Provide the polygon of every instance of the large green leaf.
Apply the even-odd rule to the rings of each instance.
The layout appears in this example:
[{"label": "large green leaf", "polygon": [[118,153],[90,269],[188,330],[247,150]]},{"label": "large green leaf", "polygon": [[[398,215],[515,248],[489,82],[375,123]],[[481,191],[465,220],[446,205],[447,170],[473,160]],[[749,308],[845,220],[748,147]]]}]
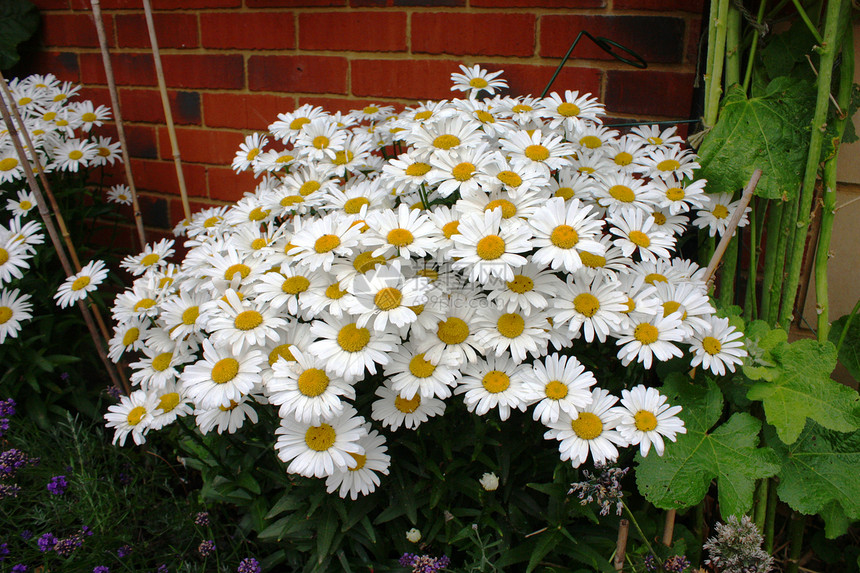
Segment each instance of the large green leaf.
[{"label": "large green leaf", "polygon": [[742,368],[744,375],[751,380],[767,380],[771,381],[779,375],[780,371],[777,367],[771,353],[775,347],[787,341],[787,332],[779,328],[771,328],[764,320],[756,320],[748,324],[745,330],[745,347],[749,355]]},{"label": "large green leaf", "polygon": [[[847,522],[843,515],[852,521],[860,518],[860,431],[849,433],[834,432],[823,428],[810,420],[799,439],[791,445],[784,445],[769,428],[766,432],[766,440],[785,460],[779,475],[778,496],[794,510],[807,514],[822,514],[828,521],[827,536],[833,537],[844,530]],[[833,521],[843,521],[840,527],[830,527]]]},{"label": "large green leaf", "polygon": [[761,400],[763,404],[767,422],[775,426],[780,439],[787,444],[795,442],[806,424],[806,419],[811,418],[826,428],[843,432],[852,431],[860,427],[860,398],[857,391],[831,380],[830,375],[836,365],[836,347],[830,342],[820,343],[814,340],[800,340],[795,342],[778,344],[770,353],[781,373],[770,382],[760,382],[753,384],[747,395],[750,400]]},{"label": "large green leaf", "polygon": [[816,42],[810,31],[803,21],[797,19],[788,31],[770,37],[761,52],[762,62],[767,73],[772,78],[787,75],[798,62],[805,59],[806,55],[812,54],[812,49]]},{"label": "large green leaf", "polygon": [[[838,359],[845,367],[854,378],[855,380],[860,381],[860,317],[855,317],[850,323],[848,331],[842,344],[838,351]],[[829,335],[829,340],[833,343],[837,345],[849,316],[847,315],[842,317],[833,323]]]},{"label": "large green leaf", "polygon": [[743,188],[756,168],[762,169],[762,176],[756,189],[756,194],[765,198],[793,197],[797,194],[805,165],[809,141],[809,129],[814,101],[814,87],[787,77],[780,77],[770,83],[764,95],[748,99],[743,89],[737,85],[730,87],[724,99],[718,121],[705,138],[699,150],[701,168],[696,177],[708,180],[708,192],[733,192]]},{"label": "large green leaf", "polygon": [[665,509],[685,508],[699,503],[705,496],[713,479],[717,479],[720,512],[725,516],[742,514],[751,509],[755,480],[775,475],[779,470],[779,460],[772,449],[757,447],[761,422],[749,414],[736,413],[725,423],[712,430],[723,412],[723,397],[715,383],[709,379],[705,388],[701,383],[693,383],[682,375],[676,374],[668,377],[662,390],[671,403],[680,405],[684,408],[680,416],[685,422],[687,434],[678,436],[677,443],[667,443],[665,454],[661,458],[652,453],[646,459],[637,454],[638,469],[635,476],[640,492],[655,506]]},{"label": "large green leaf", "polygon": [[19,61],[17,50],[18,45],[31,37],[38,30],[39,16],[36,6],[27,0],[3,0],[0,4],[0,69],[4,70],[12,67]]}]

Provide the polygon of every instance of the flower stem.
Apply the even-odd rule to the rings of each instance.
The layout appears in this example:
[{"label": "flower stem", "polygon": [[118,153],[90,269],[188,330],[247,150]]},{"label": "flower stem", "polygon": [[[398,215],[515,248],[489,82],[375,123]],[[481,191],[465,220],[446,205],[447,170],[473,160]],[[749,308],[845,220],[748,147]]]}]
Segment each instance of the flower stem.
[{"label": "flower stem", "polygon": [[803,8],[800,0],[792,0],[793,3],[801,19],[804,23],[819,45],[821,45],[826,41],[821,36],[817,29]]},{"label": "flower stem", "polygon": [[638,533],[643,540],[650,553],[653,555],[658,562],[662,569],[662,561],[657,554],[646,536],[639,525],[634,515],[627,505],[622,500],[622,504],[635,528]]},{"label": "flower stem", "polygon": [[770,322],[769,311],[772,297],[779,295],[779,291],[773,288],[776,280],[779,238],[781,234],[782,220],[786,213],[785,203],[779,199],[768,202],[766,222],[767,227],[766,232],[759,240],[765,237],[768,247],[765,251],[765,257],[763,273],[761,312],[761,318]]},{"label": "flower stem", "polygon": [[722,78],[725,58],[727,35],[728,12],[730,0],[719,0],[716,17],[711,19],[709,33],[714,35],[713,54],[709,53],[708,60],[711,65],[708,74],[709,79],[705,107],[704,123],[706,127],[713,127],[717,119],[720,97],[722,90]]},{"label": "flower stem", "polygon": [[726,44],[725,83],[726,87],[740,83],[740,60],[741,18],[740,12],[734,5],[730,5],[728,10]]},{"label": "flower stem", "polygon": [[804,515],[794,512],[789,525],[789,531],[790,551],[787,565],[785,569],[785,573],[798,573],[799,569],[799,560],[802,554],[803,544],[803,538],[806,519]]},{"label": "flower stem", "polygon": [[760,247],[759,242],[763,220],[762,213],[764,210],[760,201],[756,200],[750,204],[752,210],[750,214],[751,223],[749,229],[750,235],[749,242],[750,246],[748,272],[744,306],[744,314],[747,321],[755,320],[757,313],[757,275]]},{"label": "flower stem", "polygon": [[[743,88],[745,93],[748,91],[752,75],[753,66],[760,34],[759,35],[758,30],[754,29],[748,56],[747,66],[745,72],[743,83]],[[758,24],[762,23],[767,4],[767,0],[761,0],[756,20]]]},{"label": "flower stem", "polygon": [[763,532],[768,508],[767,504],[769,489],[769,478],[765,478],[760,480],[756,487],[754,505],[754,522],[757,528],[761,532]]},{"label": "flower stem", "polygon": [[773,546],[774,540],[776,512],[778,503],[776,482],[773,478],[769,478],[769,483],[767,499],[767,508],[766,512],[764,533],[765,541],[765,551],[770,554],[773,552]]}]

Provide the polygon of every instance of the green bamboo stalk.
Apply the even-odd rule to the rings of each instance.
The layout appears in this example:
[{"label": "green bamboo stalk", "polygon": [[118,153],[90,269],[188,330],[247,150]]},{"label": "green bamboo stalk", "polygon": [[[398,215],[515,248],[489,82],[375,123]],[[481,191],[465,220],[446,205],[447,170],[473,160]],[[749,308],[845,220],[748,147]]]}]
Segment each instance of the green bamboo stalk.
[{"label": "green bamboo stalk", "polygon": [[786,212],[785,203],[779,200],[768,201],[766,224],[767,228],[765,237],[767,242],[763,273],[761,312],[761,318],[771,323],[769,312],[771,304],[771,299],[774,295],[778,296],[778,290],[775,294],[773,287],[777,272],[777,261],[779,253],[777,249],[779,237],[781,233],[782,220]]},{"label": "green bamboo stalk", "polygon": [[742,231],[738,229],[736,234],[732,239],[728,246],[723,258],[720,280],[720,293],[719,298],[720,302],[723,307],[729,306],[734,303],[735,287],[735,281],[737,268],[740,236]]},{"label": "green bamboo stalk", "polygon": [[798,573],[799,569],[799,560],[802,554],[803,544],[803,538],[806,518],[804,515],[794,512],[791,519],[788,532],[790,545],[788,562],[784,573]]},{"label": "green bamboo stalk", "polygon": [[[754,29],[748,56],[747,65],[745,72],[743,83],[743,88],[745,93],[749,88],[758,44],[760,35],[757,29]],[[767,4],[767,0],[761,0],[756,20],[758,24],[762,23]]]},{"label": "green bamboo stalk", "polygon": [[[823,179],[824,189],[818,244],[816,248],[815,268],[816,296],[818,315],[818,339],[823,342],[828,339],[830,329],[829,312],[828,272],[829,251],[835,217],[836,197],[836,172],[839,147],[837,143],[833,154],[825,163]],[[842,59],[840,66],[840,79],[837,102],[841,110],[846,110],[850,104],[851,94],[853,83],[854,63],[853,38],[853,27],[849,17],[842,20],[846,23],[843,42]],[[836,141],[841,142],[847,118],[844,111],[834,122],[836,133]]]},{"label": "green bamboo stalk", "polygon": [[774,546],[775,523],[777,504],[778,506],[777,487],[777,483],[775,478],[770,478],[769,483],[767,501],[767,506],[765,522],[765,526],[763,534],[765,539],[764,548],[767,553],[772,554]]},{"label": "green bamboo stalk", "polygon": [[820,159],[826,124],[834,62],[839,47],[836,41],[840,26],[840,17],[843,12],[843,6],[847,0],[832,0],[827,4],[824,38],[819,49],[820,59],[817,84],[818,89],[810,139],[809,150],[799,201],[796,233],[788,250],[790,254],[786,281],[780,315],[780,323],[784,329],[788,330],[791,320],[800,278],[800,270],[803,258],[805,242],[811,214],[811,207]]},{"label": "green bamboo stalk", "polygon": [[757,318],[757,272],[760,246],[759,242],[761,235],[761,227],[763,223],[761,202],[757,200],[750,203],[751,211],[750,216],[751,222],[749,229],[750,236],[749,241],[750,246],[748,272],[744,306],[744,314],[748,322]]},{"label": "green bamboo stalk", "polygon": [[765,478],[758,481],[755,492],[754,511],[754,522],[759,531],[763,533],[765,524],[768,504],[767,506],[769,487],[769,478]]},{"label": "green bamboo stalk", "polygon": [[729,7],[727,20],[726,43],[725,83],[726,87],[740,83],[741,15],[739,10],[732,4]]},{"label": "green bamboo stalk", "polygon": [[716,122],[722,90],[721,82],[725,59],[728,22],[728,11],[731,0],[719,0],[716,19],[711,21],[709,33],[715,35],[713,50],[713,56],[709,55],[709,60],[712,64],[708,72],[709,81],[705,107],[704,125],[711,128]]},{"label": "green bamboo stalk", "polygon": [[801,19],[812,34],[819,45],[821,45],[826,41],[821,36],[819,32],[803,8],[799,0],[792,0],[793,3]]},{"label": "green bamboo stalk", "polygon": [[[794,244],[795,236],[798,236],[798,228],[801,224],[798,220],[800,209],[800,199],[799,194],[790,202],[788,216],[784,219],[782,233],[779,244],[780,252],[779,257],[783,258],[783,264],[780,268],[779,281],[774,285],[774,289],[780,289],[781,302],[771,307],[770,313],[775,325],[782,325],[782,309],[793,304],[787,305],[786,299],[790,297],[793,301],[796,297],[797,288],[791,291],[785,288],[792,254],[790,250]],[[789,326],[783,326],[784,330],[788,331]],[[800,268],[797,273],[799,282]]]},{"label": "green bamboo stalk", "polygon": [[708,106],[707,96],[711,90],[711,85],[714,79],[713,70],[715,54],[716,35],[716,29],[714,25],[718,16],[718,0],[710,1],[708,25],[708,44],[707,48],[705,72],[704,74],[705,88],[704,92],[706,101],[704,102],[705,108],[702,113],[708,113],[707,104]]}]

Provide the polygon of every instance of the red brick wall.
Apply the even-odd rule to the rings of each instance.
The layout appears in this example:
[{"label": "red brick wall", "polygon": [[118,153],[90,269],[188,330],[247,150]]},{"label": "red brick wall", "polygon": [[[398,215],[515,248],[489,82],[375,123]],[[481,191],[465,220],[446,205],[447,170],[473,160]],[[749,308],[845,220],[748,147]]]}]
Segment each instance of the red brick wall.
[{"label": "red brick wall", "polygon": [[[580,29],[615,40],[642,55],[650,65],[646,71],[626,67],[583,39],[552,89],[575,89],[596,94],[614,117],[645,119],[687,118],[690,113],[702,0],[152,0],[156,27],[192,206],[234,200],[254,187],[249,175],[235,176],[228,165],[245,134],[265,128],[278,114],[308,102],[343,112],[373,102],[405,106],[419,100],[451,97],[450,76],[459,63],[479,64],[493,71],[504,68],[513,95],[539,94]],[[145,221],[153,231],[166,228],[182,218],[175,174],[140,0],[101,0],[127,132],[135,182],[140,189]],[[60,78],[85,84],[83,97],[110,105],[89,0],[33,0],[43,12],[38,52],[27,54],[17,72],[52,72]]]}]

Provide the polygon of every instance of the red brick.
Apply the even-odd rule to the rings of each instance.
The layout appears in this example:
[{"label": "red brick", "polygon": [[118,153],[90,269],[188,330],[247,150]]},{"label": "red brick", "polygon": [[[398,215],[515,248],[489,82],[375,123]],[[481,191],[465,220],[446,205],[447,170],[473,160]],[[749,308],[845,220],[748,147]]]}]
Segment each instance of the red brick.
[{"label": "red brick", "polygon": [[[100,3],[101,10],[128,9],[141,9],[141,4],[140,0],[101,0]],[[68,3],[72,10],[91,11],[92,9],[91,0],[70,0]]]},{"label": "red brick", "polygon": [[435,8],[444,7],[461,7],[465,6],[465,0],[350,0],[350,7],[398,7],[421,6],[426,6]]},{"label": "red brick", "polygon": [[424,13],[413,13],[411,25],[412,52],[420,53],[466,55],[491,55],[528,57],[534,55],[535,16],[530,14],[448,13],[428,12]]},{"label": "red brick", "polygon": [[405,12],[323,12],[303,13],[299,15],[299,48],[303,50],[347,50],[371,52],[384,52],[407,51],[406,30],[407,21]]},{"label": "red brick", "polygon": [[264,130],[276,120],[279,113],[285,113],[294,109],[294,98],[286,96],[278,96],[258,94],[206,93],[203,97],[203,110],[206,127],[224,127],[242,129]]},{"label": "red brick", "polygon": [[[136,187],[140,189],[163,193],[179,195],[179,187],[173,161],[145,160],[132,158],[131,165]],[[189,196],[206,197],[206,175],[204,166],[183,163],[182,167],[187,191]]]},{"label": "red brick", "polygon": [[614,0],[613,7],[615,10],[624,9],[647,10],[654,10],[663,11],[674,10],[698,13],[702,12],[704,4],[704,0]]},{"label": "red brick", "polygon": [[79,101],[88,100],[92,101],[95,106],[101,105],[105,105],[109,107],[112,105],[109,92],[107,88],[85,87],[75,96],[75,101]]},{"label": "red brick", "polygon": [[[99,47],[99,43],[94,20],[91,14],[56,14],[48,12],[41,14],[41,25],[39,36],[43,45],[50,47]],[[103,15],[108,45],[112,47],[115,45],[113,41],[113,18],[108,15]]]},{"label": "red brick", "polygon": [[434,60],[352,60],[351,66],[352,95],[368,97],[387,97],[411,99],[442,99],[452,97],[450,75],[460,70],[453,62]]},{"label": "red brick", "polygon": [[[510,94],[515,96],[526,95],[539,96],[555,72],[556,66],[547,66],[516,64],[505,64],[502,76],[508,81]],[[590,93],[596,96],[600,95],[601,71],[595,68],[577,68],[568,64],[562,70],[550,88],[550,92],[562,93],[566,90],[576,90],[582,93]],[[488,63],[485,67],[493,71],[498,68]]]},{"label": "red brick", "polygon": [[[682,61],[684,50],[684,20],[679,18],[652,16],[598,16],[548,15],[542,17],[540,40],[541,44],[540,55],[544,57],[563,57],[580,31],[586,30],[596,37],[604,37],[620,44],[639,55],[647,62],[674,63]],[[588,38],[583,36],[570,57],[576,59],[612,60],[614,57],[602,50]],[[616,53],[630,59],[622,50],[616,49]]]},{"label": "red brick", "polygon": [[[195,48],[199,45],[198,41],[197,18],[195,14],[177,14],[153,13],[153,19],[159,48]],[[118,41],[123,48],[151,48],[150,38],[144,15],[141,12],[137,14],[121,14],[115,16]]]},{"label": "red brick", "polygon": [[244,57],[238,54],[232,55],[192,55],[168,55],[162,56],[166,84],[170,87],[189,88],[243,89],[244,85]]},{"label": "red brick", "polygon": [[[698,60],[700,41],[703,37],[702,32],[702,20],[699,18],[692,18],[688,24],[688,30],[687,47],[685,61],[694,63]],[[703,55],[706,50],[707,43],[706,42],[702,44],[702,51]]]},{"label": "red brick", "polygon": [[[154,89],[126,89],[120,88],[119,93],[124,120],[135,122],[164,123],[165,117],[160,92]],[[171,105],[172,116],[176,124],[200,124],[201,115],[200,94],[196,92],[176,91],[168,91],[168,98]]]},{"label": "red brick", "polygon": [[251,56],[248,60],[248,79],[249,89],[253,91],[264,91],[347,94],[346,80],[348,65],[346,58],[340,57],[310,56]]},{"label": "red brick", "polygon": [[[232,131],[228,131],[181,127],[176,129],[176,135],[182,162],[203,163],[221,165],[230,165],[244,138],[243,134]],[[172,152],[167,127],[160,126],[158,132],[159,146],[161,157],[165,159],[172,159]]]},{"label": "red brick", "polygon": [[153,0],[152,5],[155,10],[188,10],[204,8],[237,8],[241,7],[241,0],[183,0],[179,2],[176,0]]},{"label": "red brick", "polygon": [[647,71],[608,70],[606,93],[604,100],[607,108],[610,112],[634,114],[644,116],[689,117],[692,103],[694,73]]},{"label": "red brick", "polygon": [[32,3],[38,8],[40,12],[45,13],[43,12],[47,10],[68,9],[68,0],[31,0]]},{"label": "red brick", "polygon": [[205,13],[200,15],[201,36],[203,48],[263,49],[283,50],[295,48],[295,29],[293,13],[289,12],[223,13]]},{"label": "red brick", "polygon": [[471,0],[470,5],[474,7],[508,8],[519,7],[567,8],[602,8],[606,6],[605,0]]},{"label": "red brick", "polygon": [[385,102],[381,102],[377,100],[360,100],[352,98],[345,99],[337,98],[313,97],[301,97],[298,103],[299,106],[307,104],[323,107],[327,111],[332,113],[339,112],[347,113],[353,110],[362,109],[367,106],[371,105],[382,106],[392,105],[397,113],[402,110],[405,106],[399,103]]},{"label": "red brick", "polygon": [[22,77],[34,73],[53,73],[60,81],[80,82],[80,68],[77,54],[72,52],[64,52],[40,50],[36,51],[22,50],[20,62],[10,70],[4,74],[7,78],[16,77]]},{"label": "red brick", "polygon": [[250,8],[267,7],[287,8],[304,7],[317,7],[340,6],[346,6],[346,0],[246,0],[246,6]]},{"label": "red brick", "polygon": [[[152,55],[147,53],[111,53],[111,61],[115,79],[117,85],[150,86],[156,85],[156,78]],[[80,53],[81,82],[88,84],[99,84],[103,85],[107,83],[101,53],[96,53]]]},{"label": "red brick", "polygon": [[150,159],[158,159],[158,151],[156,139],[156,127],[137,125],[125,125],[125,130],[128,147],[128,152],[131,157]]},{"label": "red brick", "polygon": [[209,198],[216,200],[236,202],[246,193],[254,192],[257,182],[250,172],[235,173],[230,167],[208,167],[208,174]]}]

